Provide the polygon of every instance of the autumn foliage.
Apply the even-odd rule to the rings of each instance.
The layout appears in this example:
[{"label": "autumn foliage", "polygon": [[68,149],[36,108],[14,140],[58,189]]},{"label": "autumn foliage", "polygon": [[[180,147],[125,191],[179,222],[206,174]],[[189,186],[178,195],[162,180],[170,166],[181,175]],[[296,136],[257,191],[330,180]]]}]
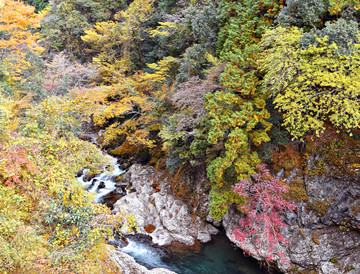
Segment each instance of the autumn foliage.
[{"label": "autumn foliage", "polygon": [[284,198],[283,195],[288,193],[288,188],[283,182],[273,177],[264,164],[258,166],[258,172],[251,175],[250,180],[242,180],[232,188],[236,193],[245,200],[245,203],[239,207],[240,211],[245,215],[241,220],[239,226],[234,232],[233,238],[238,241],[241,248],[249,254],[257,254],[266,258],[266,260],[271,261],[278,258],[284,262],[289,263],[285,257],[284,250],[289,240],[283,236],[282,231],[286,225],[282,220],[282,216],[288,211],[292,211],[296,209],[295,205]]},{"label": "autumn foliage", "polygon": [[[207,181],[203,194],[210,197],[209,211],[202,212],[220,222],[230,207],[239,209],[242,219],[233,236],[245,251],[271,261],[286,260],[283,253],[287,240],[282,233],[286,227],[282,216],[296,207],[284,197],[307,203],[305,182],[301,179],[290,182],[290,195],[285,184],[272,176],[262,162],[266,162],[273,173],[283,171],[284,177],[294,173],[294,168],[311,176],[329,174],[354,178],[359,168],[359,121],[360,59],[359,52],[360,6],[358,0],[223,0],[219,1],[125,0],[27,0],[36,8],[14,0],[1,0],[0,6],[0,272],[83,273],[116,272],[109,259],[106,240],[126,221],[122,215],[112,215],[106,206],[93,203],[93,199],[76,181],[75,174],[86,167],[95,172],[108,161],[99,148],[78,138],[89,140],[96,132],[100,148],[130,163],[137,162],[151,164],[174,175],[174,189],[190,197],[195,186],[182,179],[186,170],[207,170]],[[323,200],[311,207],[322,209]],[[191,205],[199,208],[197,200]]]},{"label": "autumn foliage", "polygon": [[134,1],[129,6],[127,10],[119,11],[115,16],[116,21],[108,21],[95,24],[94,28],[85,31],[86,35],[82,36],[82,40],[90,45],[89,51],[97,53],[93,60],[94,65],[98,68],[102,85],[98,85],[93,88],[80,90],[77,95],[87,106],[84,113],[92,117],[94,124],[98,126],[105,127],[103,142],[105,144],[115,140],[124,139],[128,144],[150,147],[153,145],[153,141],[148,139],[148,132],[143,126],[150,122],[152,118],[142,115],[152,107],[151,101],[147,98],[150,90],[149,84],[142,79],[142,73],[133,71],[133,56],[135,53],[131,43],[141,43],[144,30],[141,26],[150,16],[153,10],[153,1]]},{"label": "autumn foliage", "polygon": [[[74,175],[77,171],[86,166],[94,169],[107,161],[96,148],[77,138],[69,129],[65,129],[67,123],[77,123],[71,113],[77,109],[63,101],[54,98],[46,100],[40,105],[35,107],[30,105],[24,110],[25,102],[15,102],[0,95],[0,119],[1,123],[0,134],[1,138],[0,145],[0,216],[2,220],[0,227],[1,271],[39,271],[43,273],[68,272],[91,272],[95,269],[99,269],[100,265],[111,268],[111,264],[107,257],[107,249],[104,236],[111,236],[113,229],[122,223],[122,217],[118,215],[111,216],[109,210],[105,206],[93,203],[93,197],[79,186]],[[24,103],[21,108],[18,103]]]},{"label": "autumn foliage", "polygon": [[39,37],[39,33],[34,33],[33,30],[39,28],[42,16],[34,13],[35,8],[31,6],[27,5],[20,1],[9,0],[5,0],[0,3],[0,32],[3,32],[0,36],[0,54],[2,63],[5,68],[4,74],[9,77],[9,81],[20,80],[23,70],[27,69],[30,64],[26,58],[28,52],[40,53],[43,49],[36,43]]},{"label": "autumn foliage", "polygon": [[[209,122],[211,126],[207,138],[210,144],[224,143],[224,150],[221,155],[211,162],[208,168],[208,175],[213,184],[213,202],[216,203],[216,192],[223,192],[229,180],[226,175],[231,173],[239,180],[246,179],[255,171],[255,167],[261,162],[256,151],[251,146],[258,146],[264,142],[269,141],[268,133],[272,125],[267,120],[270,116],[265,107],[269,93],[261,88],[260,83],[261,76],[258,65],[261,50],[259,44],[265,26],[269,26],[277,13],[283,1],[257,1],[255,5],[250,1],[222,1],[220,8],[222,16],[226,18],[226,23],[219,32],[218,50],[222,59],[226,63],[225,70],[222,74],[220,82],[226,91],[218,91],[213,94],[206,94],[206,106]],[[218,219],[227,212],[226,207],[219,216],[212,210],[213,216]]]}]

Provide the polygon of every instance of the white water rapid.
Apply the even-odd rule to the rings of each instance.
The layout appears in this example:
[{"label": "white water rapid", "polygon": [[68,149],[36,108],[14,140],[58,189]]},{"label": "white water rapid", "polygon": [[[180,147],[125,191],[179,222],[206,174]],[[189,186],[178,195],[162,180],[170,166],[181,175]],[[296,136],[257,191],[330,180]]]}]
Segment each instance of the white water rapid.
[{"label": "white water rapid", "polygon": [[82,174],[79,178],[78,176],[78,180],[90,193],[94,193],[96,202],[102,202],[102,197],[110,193],[116,189],[116,184],[113,180],[118,176],[125,172],[120,169],[115,159],[111,165],[104,168],[104,172],[101,173],[92,178],[89,182],[85,180],[86,172],[89,170],[84,169]]},{"label": "white water rapid", "polygon": [[145,243],[140,242],[132,239],[127,239],[128,243],[125,247],[118,249],[121,251],[133,257],[140,263],[145,266],[149,268],[165,268],[173,270],[175,270],[176,269],[171,269],[168,264],[164,263],[160,255],[158,250],[153,249],[152,247]]}]

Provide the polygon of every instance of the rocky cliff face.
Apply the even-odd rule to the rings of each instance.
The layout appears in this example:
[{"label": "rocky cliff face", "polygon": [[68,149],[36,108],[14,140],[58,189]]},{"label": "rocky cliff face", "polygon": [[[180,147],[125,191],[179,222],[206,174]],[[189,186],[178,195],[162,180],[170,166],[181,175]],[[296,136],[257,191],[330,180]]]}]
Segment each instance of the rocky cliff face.
[{"label": "rocky cliff face", "polygon": [[[360,273],[360,187],[359,178],[351,178],[332,176],[327,173],[320,175],[306,175],[303,171],[294,169],[285,179],[282,171],[277,175],[290,185],[295,181],[301,181],[303,194],[298,197],[297,204],[297,212],[288,212],[283,221],[289,225],[282,231],[291,244],[281,247],[290,264],[285,264],[275,257],[275,264],[283,273]],[[193,209],[208,203],[206,197],[200,197],[197,185],[205,182],[192,182],[194,190],[193,196],[198,197],[198,202],[194,204],[190,198],[193,207],[190,207],[174,193],[169,180],[164,174],[156,173],[154,168],[138,165],[133,165],[122,179],[131,187],[131,193],[121,198],[114,206],[114,212],[124,211],[135,216],[141,233],[151,236],[154,243],[161,245],[167,245],[174,241],[188,245],[192,245],[197,240],[203,242],[209,241],[212,234],[217,234],[217,229],[210,225],[194,214]],[[239,224],[242,217],[234,206],[223,219],[222,224],[226,231],[227,236],[236,244],[237,243],[232,236],[234,230]],[[251,255],[262,261],[266,256],[265,251],[260,250],[257,254]],[[202,208],[203,218],[212,219],[207,214],[206,210]],[[294,190],[301,192],[298,188]]]},{"label": "rocky cliff face", "polygon": [[[296,212],[289,213],[284,220],[289,226],[282,232],[291,243],[287,246],[283,246],[283,250],[291,264],[287,265],[280,262],[280,260],[275,260],[278,267],[282,272],[289,273],[296,273],[300,272],[307,273],[322,273],[327,274],[334,273],[360,273],[360,185],[358,179],[354,178],[346,178],[332,177],[327,174],[320,175],[304,176],[302,179],[304,183],[307,198],[302,201],[298,202],[298,208]],[[240,221],[241,217],[235,209],[231,209],[228,214],[223,220],[223,224],[226,230],[228,236],[233,242],[237,243],[231,236],[234,229]],[[297,169],[291,175],[283,180],[289,183],[294,180],[299,173]],[[252,254],[258,259],[263,259],[265,254]]]},{"label": "rocky cliff face", "polygon": [[[168,245],[175,241],[186,245],[193,245],[196,240],[204,243],[211,240],[211,235],[215,234],[219,231],[215,227],[205,222],[191,211],[188,205],[175,195],[168,178],[161,173],[156,173],[154,168],[142,166],[137,164],[130,167],[128,171],[123,177],[123,181],[127,182],[132,192],[118,200],[114,205],[114,212],[124,211],[128,214],[133,214],[139,227],[140,233],[151,236],[154,243],[160,245]],[[130,233],[124,229],[123,234]]]}]

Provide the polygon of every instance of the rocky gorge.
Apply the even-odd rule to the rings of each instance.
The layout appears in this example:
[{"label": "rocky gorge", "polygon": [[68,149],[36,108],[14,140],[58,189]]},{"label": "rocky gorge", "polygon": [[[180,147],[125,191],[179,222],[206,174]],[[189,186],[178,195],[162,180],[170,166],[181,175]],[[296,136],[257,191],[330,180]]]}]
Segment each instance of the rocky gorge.
[{"label": "rocky gorge", "polygon": [[[289,245],[281,245],[282,252],[286,255],[287,264],[275,255],[272,266],[284,273],[358,273],[360,266],[360,187],[357,172],[352,177],[335,175],[328,172],[317,174],[307,173],[300,169],[294,168],[291,172],[279,171],[276,176],[291,187],[302,185],[294,189],[302,194],[297,200],[297,211],[289,212],[283,217],[287,227],[281,232],[289,241]],[[134,215],[137,225],[137,231],[130,231],[124,226],[122,235],[139,233],[151,237],[153,243],[160,246],[168,246],[174,243],[181,243],[184,247],[209,242],[212,236],[217,234],[220,228],[224,229],[227,237],[235,244],[239,245],[232,235],[241,220],[242,216],[235,206],[230,208],[228,214],[223,217],[222,222],[217,222],[212,219],[208,211],[209,196],[206,190],[207,178],[201,175],[201,170],[196,174],[185,174],[177,184],[187,188],[187,199],[178,195],[170,176],[149,165],[133,164],[122,174],[116,166],[113,177],[117,183],[104,194],[105,202],[110,200],[114,213],[123,212]],[[128,266],[136,263],[132,258],[118,250],[112,257]],[[265,250],[258,250],[250,255],[260,261],[265,260],[267,254]],[[135,273],[149,273],[144,270]],[[257,235],[253,235],[252,241],[256,239]],[[248,244],[250,248],[252,244],[250,240]],[[115,196],[117,201],[113,204]],[[153,272],[157,273],[169,273],[167,272]],[[327,170],[332,170],[328,165]]]},{"label": "rocky gorge", "polygon": [[[307,176],[303,178],[308,200],[298,202],[296,212],[289,212],[283,219],[288,226],[282,232],[290,242],[287,246],[281,246],[290,264],[285,264],[275,257],[274,266],[284,273],[357,273],[360,268],[359,260],[360,256],[360,235],[359,231],[360,219],[359,205],[360,189],[357,181],[344,178],[335,178],[324,175]],[[119,199],[113,206],[113,212],[123,211],[129,214],[133,214],[137,222],[140,233],[150,236],[155,244],[162,245],[169,245],[173,242],[181,243],[187,246],[191,246],[197,241],[204,243],[210,240],[219,230],[213,225],[219,226],[218,221],[211,224],[207,221],[212,221],[210,215],[197,216],[193,207],[176,195],[168,178],[153,167],[134,164],[122,176],[120,185],[128,184],[128,194]],[[242,217],[234,206],[223,219],[221,223],[229,239],[236,244],[237,242],[232,235],[234,230],[238,225]],[[285,177],[282,172],[277,175],[289,184],[298,178],[299,170],[294,170],[289,176]],[[250,254],[260,261],[266,258],[264,251],[258,250],[257,254]],[[205,196],[198,201],[198,206],[208,203]],[[195,190],[193,196],[197,195]],[[124,234],[129,233],[124,230]]]}]

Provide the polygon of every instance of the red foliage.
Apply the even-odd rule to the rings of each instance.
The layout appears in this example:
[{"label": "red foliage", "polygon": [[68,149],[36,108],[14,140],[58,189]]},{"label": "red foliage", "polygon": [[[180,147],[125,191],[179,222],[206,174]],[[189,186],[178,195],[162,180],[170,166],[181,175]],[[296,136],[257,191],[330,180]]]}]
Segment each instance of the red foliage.
[{"label": "red foliage", "polygon": [[[27,172],[31,174],[35,174],[38,172],[38,168],[34,162],[29,159],[29,151],[24,145],[18,144],[4,144],[0,143],[0,159],[3,161],[5,174],[1,174],[0,178],[3,176],[4,184],[10,187],[15,187],[16,185],[21,183],[21,177]],[[12,137],[17,138],[16,133],[12,133]]]},{"label": "red foliage", "polygon": [[266,254],[266,260],[271,261],[277,256],[286,263],[285,256],[281,250],[281,243],[288,244],[286,239],[282,234],[280,230],[286,226],[280,216],[290,209],[292,211],[296,209],[296,206],[282,197],[282,194],[288,192],[288,187],[279,180],[273,177],[264,164],[258,165],[259,172],[251,176],[251,180],[243,180],[238,184],[233,187],[233,190],[246,200],[245,204],[240,209],[247,214],[241,221],[238,228],[234,232],[233,237],[240,242],[240,247],[246,252],[250,254],[257,254],[263,256]]}]

